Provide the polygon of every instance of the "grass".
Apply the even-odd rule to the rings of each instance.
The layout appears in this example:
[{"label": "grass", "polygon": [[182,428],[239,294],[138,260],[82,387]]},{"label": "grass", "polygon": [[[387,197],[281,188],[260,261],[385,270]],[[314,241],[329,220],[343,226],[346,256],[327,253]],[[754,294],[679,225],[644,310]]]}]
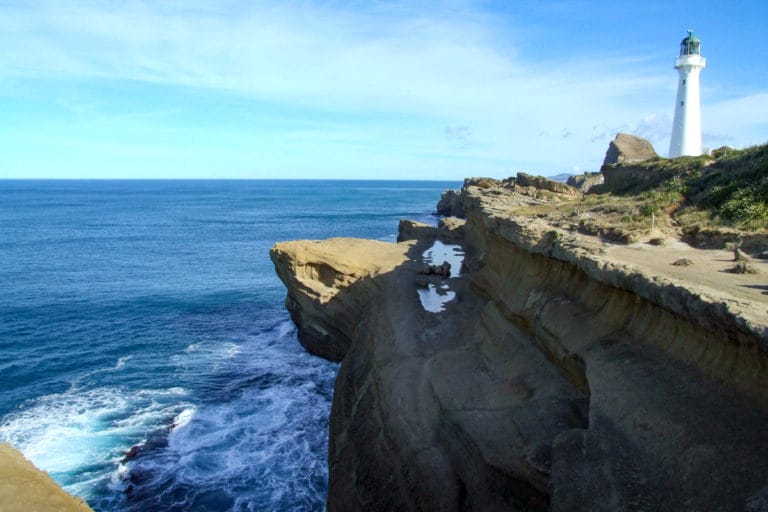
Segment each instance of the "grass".
[{"label": "grass", "polygon": [[715,157],[706,156],[666,159],[658,157],[641,163],[626,166],[628,178],[609,184],[596,187],[588,194],[573,200],[519,208],[513,213],[545,217],[556,224],[588,233],[631,241],[649,232],[652,217],[658,229],[687,232],[693,229],[720,229],[753,232],[768,232],[768,144],[741,150],[718,150]]}]

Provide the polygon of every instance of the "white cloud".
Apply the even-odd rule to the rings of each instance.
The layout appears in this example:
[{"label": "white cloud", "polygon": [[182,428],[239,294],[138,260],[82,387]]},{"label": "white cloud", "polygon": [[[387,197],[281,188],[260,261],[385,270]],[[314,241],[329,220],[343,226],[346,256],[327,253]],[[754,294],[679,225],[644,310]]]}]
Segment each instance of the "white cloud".
[{"label": "white cloud", "polygon": [[702,120],[705,144],[714,147],[725,145],[744,147],[768,142],[768,91],[737,98],[733,98],[702,106]]},{"label": "white cloud", "polygon": [[[378,2],[355,7],[299,1],[276,3],[256,1],[192,2],[127,0],[118,2],[40,0],[35,3],[0,9],[0,80],[15,83],[52,79],[88,83],[95,81],[130,81],[206,90],[212,95],[232,95],[260,105],[303,110],[308,119],[324,119],[311,128],[288,126],[271,135],[287,148],[294,144],[312,145],[317,160],[345,148],[359,156],[368,148],[382,147],[436,162],[462,158],[498,167],[500,174],[515,166],[538,172],[554,171],[569,164],[590,170],[599,167],[607,144],[618,131],[633,131],[658,143],[664,138],[673,99],[669,94],[670,70],[644,55],[564,55],[562,61],[538,60],[515,49],[515,43],[525,36],[527,27],[515,27],[513,21],[496,19],[467,2],[455,1],[415,8],[407,2]],[[738,111],[755,118],[754,112],[744,112],[759,101],[760,97],[715,106],[705,117],[723,124],[723,133],[738,130]],[[65,101],[82,116],[97,117],[102,110],[113,116],[107,106],[71,98]],[[131,122],[140,123],[142,115],[158,123],[166,112],[155,105],[147,105],[144,112],[132,112]],[[378,126],[379,116],[401,120],[401,126]],[[328,121],[335,113],[358,117],[354,122]]]}]

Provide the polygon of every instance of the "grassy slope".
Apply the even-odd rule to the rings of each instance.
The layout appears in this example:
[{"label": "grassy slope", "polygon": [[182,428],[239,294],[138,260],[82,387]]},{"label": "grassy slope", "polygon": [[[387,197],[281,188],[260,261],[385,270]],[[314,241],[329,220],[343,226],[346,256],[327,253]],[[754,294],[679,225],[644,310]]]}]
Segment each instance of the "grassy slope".
[{"label": "grassy slope", "polygon": [[556,224],[577,229],[585,233],[606,236],[617,241],[632,242],[648,232],[652,218],[656,228],[666,231],[680,233],[704,229],[761,233],[768,233],[768,144],[743,150],[723,149],[716,151],[716,156],[686,157],[671,159],[657,158],[629,166],[645,179],[621,183],[621,187],[597,186],[580,199],[519,209],[517,213],[547,217]]}]

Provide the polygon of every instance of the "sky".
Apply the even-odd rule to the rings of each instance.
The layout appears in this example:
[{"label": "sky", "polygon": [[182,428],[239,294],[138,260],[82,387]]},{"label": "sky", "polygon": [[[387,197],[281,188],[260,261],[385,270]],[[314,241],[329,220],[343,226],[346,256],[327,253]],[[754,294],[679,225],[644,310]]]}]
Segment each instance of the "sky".
[{"label": "sky", "polygon": [[0,178],[385,179],[459,180],[469,176],[507,177],[520,171],[548,176],[599,170],[608,144],[619,131],[649,138],[661,156],[668,153],[677,82],[674,60],[687,29],[694,29],[708,66],[701,73],[703,145],[745,147],[768,142],[768,0],[711,1],[477,0],[392,1],[248,0],[0,0]]}]

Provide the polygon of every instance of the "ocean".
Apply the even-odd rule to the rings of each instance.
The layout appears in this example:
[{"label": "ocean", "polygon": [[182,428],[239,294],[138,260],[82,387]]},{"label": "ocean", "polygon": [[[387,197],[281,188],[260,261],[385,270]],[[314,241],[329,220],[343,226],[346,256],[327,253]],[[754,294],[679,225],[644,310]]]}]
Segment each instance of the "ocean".
[{"label": "ocean", "polygon": [[11,444],[73,494],[84,497],[95,511],[323,511],[327,486],[327,427],[337,365],[305,353],[283,305],[285,290],[275,273],[267,251],[276,241],[347,236],[395,241],[400,217],[435,224],[434,207],[442,190],[461,186],[456,182],[376,181],[0,181],[0,441]]}]

